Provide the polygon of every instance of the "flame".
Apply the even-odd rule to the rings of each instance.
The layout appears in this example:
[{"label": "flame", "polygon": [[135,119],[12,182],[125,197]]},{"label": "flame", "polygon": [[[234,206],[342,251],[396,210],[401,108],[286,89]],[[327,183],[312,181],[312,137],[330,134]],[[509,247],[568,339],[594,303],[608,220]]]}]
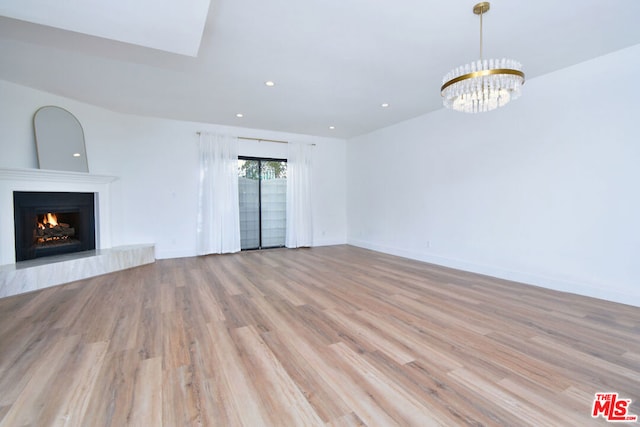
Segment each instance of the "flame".
[{"label": "flame", "polygon": [[46,219],[47,223],[49,223],[51,227],[54,227],[58,225],[57,218],[57,216],[56,215],[51,213],[47,213]]},{"label": "flame", "polygon": [[52,213],[47,213],[47,214],[43,216],[42,222],[38,222],[37,227],[43,229],[48,228],[52,228],[58,225],[57,215]]}]

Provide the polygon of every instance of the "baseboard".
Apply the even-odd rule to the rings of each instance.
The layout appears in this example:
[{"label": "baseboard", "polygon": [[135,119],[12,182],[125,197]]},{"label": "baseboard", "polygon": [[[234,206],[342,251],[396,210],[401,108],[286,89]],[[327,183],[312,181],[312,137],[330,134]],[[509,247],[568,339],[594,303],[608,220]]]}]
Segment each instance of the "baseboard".
[{"label": "baseboard", "polygon": [[167,259],[180,258],[193,257],[197,256],[195,249],[191,250],[183,249],[185,250],[172,250],[168,251],[164,250],[158,250],[156,247],[156,259]]},{"label": "baseboard", "polygon": [[347,243],[346,240],[342,239],[314,239],[313,244],[313,246],[326,246],[343,245]]},{"label": "baseboard", "polygon": [[640,294],[616,290],[607,284],[596,285],[573,282],[528,272],[515,271],[494,266],[480,264],[467,261],[443,257],[432,254],[408,250],[357,239],[348,239],[348,244],[380,252],[451,268],[485,275],[498,278],[559,291],[640,307]]}]

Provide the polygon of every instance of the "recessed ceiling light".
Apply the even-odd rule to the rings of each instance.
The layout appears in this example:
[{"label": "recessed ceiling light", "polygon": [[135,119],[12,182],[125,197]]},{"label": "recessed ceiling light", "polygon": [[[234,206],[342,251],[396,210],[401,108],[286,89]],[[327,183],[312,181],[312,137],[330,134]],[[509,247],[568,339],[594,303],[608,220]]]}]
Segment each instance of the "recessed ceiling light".
[{"label": "recessed ceiling light", "polygon": [[389,103],[383,103],[382,102],[381,107],[385,108],[389,107]]},{"label": "recessed ceiling light", "polygon": [[329,126],[330,131],[331,130],[334,130],[335,128],[335,126]]},{"label": "recessed ceiling light", "polygon": [[266,81],[265,84],[266,86],[271,87],[275,86],[275,82],[271,81]]},{"label": "recessed ceiling light", "polygon": [[236,116],[236,117],[241,118],[245,116],[241,113],[237,113]]},{"label": "recessed ceiling light", "polygon": [[73,157],[79,157],[82,155],[79,153],[75,153],[74,152]]}]

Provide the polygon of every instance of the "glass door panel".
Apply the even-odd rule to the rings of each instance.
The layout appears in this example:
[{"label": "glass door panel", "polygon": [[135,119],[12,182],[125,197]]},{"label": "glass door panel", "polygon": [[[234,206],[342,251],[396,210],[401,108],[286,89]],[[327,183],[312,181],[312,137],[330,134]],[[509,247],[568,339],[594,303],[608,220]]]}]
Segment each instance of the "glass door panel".
[{"label": "glass door panel", "polygon": [[261,247],[265,248],[274,247],[281,247],[285,245],[286,216],[286,169],[287,163],[283,161],[270,160],[261,162],[261,239],[262,237]]},{"label": "glass door panel", "polygon": [[238,164],[239,182],[238,180],[239,196],[240,228],[241,234],[241,249],[258,249],[260,246],[260,227],[259,170],[259,162],[256,160],[249,160],[239,159]]}]

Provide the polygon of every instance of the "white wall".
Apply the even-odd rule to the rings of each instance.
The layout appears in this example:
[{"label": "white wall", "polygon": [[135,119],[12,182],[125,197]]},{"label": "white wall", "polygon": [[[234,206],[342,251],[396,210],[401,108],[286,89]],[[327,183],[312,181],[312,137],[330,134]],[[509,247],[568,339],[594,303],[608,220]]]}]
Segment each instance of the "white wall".
[{"label": "white wall", "polygon": [[348,141],[348,241],[352,244],[421,260],[552,288],[640,306],[640,115],[639,90],[634,84],[640,69],[640,45],[527,81],[521,98],[502,109],[486,114],[468,115],[443,109]]},{"label": "white wall", "polygon": [[[195,255],[198,174],[197,131],[219,131],[241,136],[315,143],[313,185],[314,245],[339,244],[346,242],[346,148],[344,140],[180,121],[125,115],[0,80],[0,168],[38,168],[32,124],[33,113],[42,105],[56,105],[68,109],[77,117],[84,128],[90,173],[116,176],[120,178],[112,186],[113,245],[156,243],[156,257],[165,258]],[[241,141],[240,154],[273,157],[286,157],[286,144]]]}]

